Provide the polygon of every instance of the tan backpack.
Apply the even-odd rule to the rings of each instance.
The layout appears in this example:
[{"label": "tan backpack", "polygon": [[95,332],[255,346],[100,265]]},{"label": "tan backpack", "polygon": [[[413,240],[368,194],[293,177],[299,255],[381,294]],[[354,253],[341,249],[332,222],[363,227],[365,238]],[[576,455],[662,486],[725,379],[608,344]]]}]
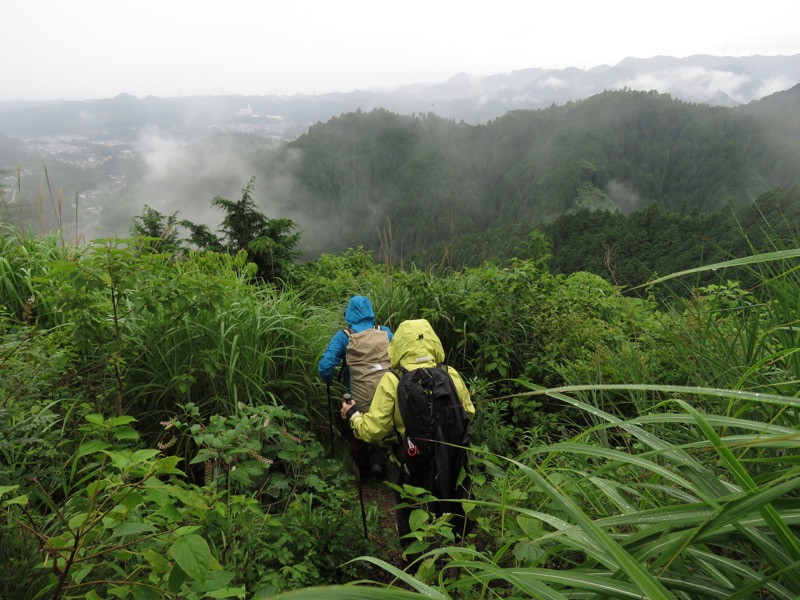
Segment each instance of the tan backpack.
[{"label": "tan backpack", "polygon": [[355,401],[359,411],[368,412],[378,383],[390,366],[390,362],[388,354],[389,335],[376,324],[375,327],[356,333],[349,329],[343,330],[348,337],[348,344],[346,348],[346,360],[349,370],[352,397]]}]

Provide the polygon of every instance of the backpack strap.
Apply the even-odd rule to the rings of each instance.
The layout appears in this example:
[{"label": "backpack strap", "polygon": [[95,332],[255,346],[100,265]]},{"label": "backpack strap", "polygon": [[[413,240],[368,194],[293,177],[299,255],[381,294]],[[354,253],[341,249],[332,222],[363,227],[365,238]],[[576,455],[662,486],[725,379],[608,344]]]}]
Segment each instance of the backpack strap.
[{"label": "backpack strap", "polygon": [[404,367],[400,365],[396,365],[398,366],[391,366],[388,370],[394,374],[397,378],[399,380],[402,376],[403,375],[409,371]]},{"label": "backpack strap", "polygon": [[[350,326],[341,330],[346,334],[348,338],[355,333],[352,327]],[[372,329],[381,330],[381,326],[379,324],[375,324]]]},{"label": "backpack strap", "polygon": [[[392,366],[387,370],[397,377],[398,383],[396,390],[396,402],[399,403],[399,389],[401,380],[403,375],[409,371],[406,368],[400,365]],[[395,415],[399,410],[399,406],[396,409],[392,411],[392,421],[394,430],[395,430],[398,446],[402,446],[402,438],[397,427],[395,419]]]},{"label": "backpack strap", "polygon": [[[341,361],[342,366],[339,372],[339,381],[341,381],[343,376],[344,370],[347,366],[347,358],[346,352]],[[346,328],[342,329],[343,333],[347,336],[349,342],[349,340],[351,335],[354,333],[351,326]]]}]

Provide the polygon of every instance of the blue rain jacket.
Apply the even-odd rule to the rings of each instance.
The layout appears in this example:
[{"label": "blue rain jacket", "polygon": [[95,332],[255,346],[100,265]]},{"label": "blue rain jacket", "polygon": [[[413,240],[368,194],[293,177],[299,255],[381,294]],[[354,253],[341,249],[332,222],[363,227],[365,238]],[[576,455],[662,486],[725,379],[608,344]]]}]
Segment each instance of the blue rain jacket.
[{"label": "blue rain jacket", "polygon": [[[333,381],[335,368],[345,359],[348,338],[343,330],[338,330],[332,337],[316,367],[319,375],[324,382],[329,383]],[[371,302],[366,296],[353,296],[350,300],[344,314],[347,323],[355,334],[375,326],[375,316]],[[345,386],[349,389],[350,385],[348,368],[343,373]],[[386,331],[391,342],[394,333],[386,326],[380,326],[381,330]]]}]

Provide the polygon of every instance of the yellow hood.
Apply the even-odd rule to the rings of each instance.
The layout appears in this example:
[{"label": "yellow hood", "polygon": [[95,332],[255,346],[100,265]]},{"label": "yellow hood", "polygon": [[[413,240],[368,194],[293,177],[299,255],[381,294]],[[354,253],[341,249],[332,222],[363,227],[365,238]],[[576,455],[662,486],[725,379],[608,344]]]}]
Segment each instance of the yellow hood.
[{"label": "yellow hood", "polygon": [[444,361],[444,350],[438,337],[427,320],[423,319],[403,321],[397,329],[388,349],[389,358],[393,367],[400,366],[410,370],[420,366],[432,366]]}]

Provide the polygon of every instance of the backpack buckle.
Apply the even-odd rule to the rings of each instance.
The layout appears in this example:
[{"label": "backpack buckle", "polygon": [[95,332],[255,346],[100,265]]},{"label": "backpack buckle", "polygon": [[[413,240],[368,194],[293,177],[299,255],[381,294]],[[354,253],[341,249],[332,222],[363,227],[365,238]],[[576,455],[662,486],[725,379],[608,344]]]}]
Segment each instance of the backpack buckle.
[{"label": "backpack buckle", "polygon": [[419,450],[418,446],[415,445],[409,437],[407,440],[407,455],[410,457],[414,457],[418,454]]}]

